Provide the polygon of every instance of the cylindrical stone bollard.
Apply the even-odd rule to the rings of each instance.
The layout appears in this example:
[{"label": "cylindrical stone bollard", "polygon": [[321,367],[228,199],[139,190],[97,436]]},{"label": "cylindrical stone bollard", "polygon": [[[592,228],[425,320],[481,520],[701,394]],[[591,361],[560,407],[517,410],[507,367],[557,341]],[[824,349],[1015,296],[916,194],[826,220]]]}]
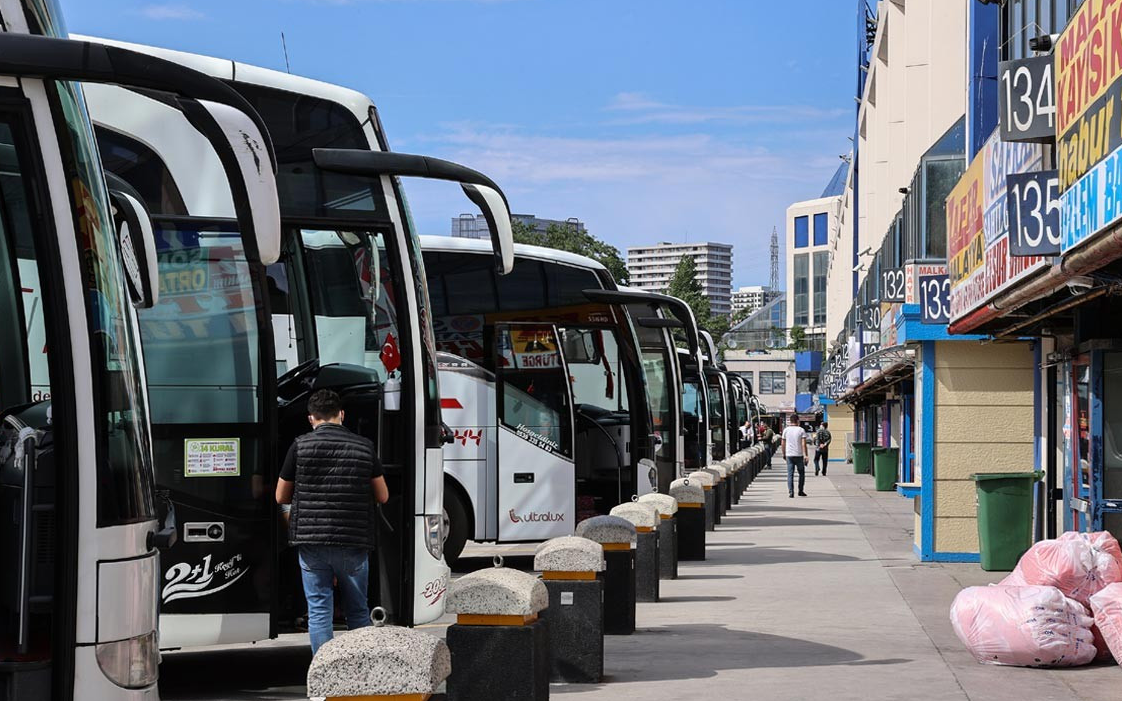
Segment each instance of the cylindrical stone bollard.
[{"label": "cylindrical stone bollard", "polygon": [[619,505],[611,509],[610,514],[628,520],[635,526],[637,541],[635,557],[636,602],[658,602],[660,593],[659,554],[661,547],[658,528],[660,520],[658,508],[648,502],[640,502],[636,497],[632,502]]},{"label": "cylindrical stone bollard", "polygon": [[704,491],[704,500],[705,530],[714,532],[716,523],[716,508],[714,488],[714,478],[711,473],[703,470],[688,473],[687,477],[698,482]]},{"label": "cylindrical stone bollard", "polygon": [[709,473],[712,478],[712,490],[714,502],[714,516],[713,521],[714,525],[720,525],[724,511],[724,495],[725,489],[722,485],[723,479],[720,472],[711,465],[699,468],[699,471]]},{"label": "cylindrical stone bollard", "polygon": [[730,510],[732,505],[731,500],[732,485],[730,468],[726,462],[722,461],[709,466],[709,468],[718,472],[718,495],[720,508],[719,510],[722,515],[726,514]]},{"label": "cylindrical stone bollard", "polygon": [[501,567],[501,558],[496,558],[496,567],[472,573],[453,581],[449,586],[446,611],[457,614],[457,622],[447,629],[446,639],[452,657],[452,671],[447,683],[447,700],[452,701],[491,701],[495,699],[516,699],[528,701],[543,701],[549,698],[550,654],[547,626],[538,616],[548,605],[548,591],[540,579],[526,573]]},{"label": "cylindrical stone bollard", "polygon": [[546,622],[550,644],[551,660],[550,680],[556,682],[583,683],[599,683],[603,676],[603,642],[604,628],[603,583],[596,576],[605,569],[603,549],[601,545],[585,538],[566,536],[544,542],[537,549],[534,560],[534,569],[540,571],[549,596],[549,606],[541,614]]},{"label": "cylindrical stone bollard", "polygon": [[600,543],[603,547],[605,563],[604,580],[604,634],[609,635],[630,635],[635,631],[636,611],[636,582],[634,545],[637,539],[636,527],[630,522],[617,516],[603,515],[590,518],[579,523],[576,528],[576,535]]},{"label": "cylindrical stone bollard", "polygon": [[659,530],[659,575],[661,579],[677,579],[678,559],[677,515],[678,507],[677,500],[667,494],[651,493],[638,498],[640,502],[650,503],[658,509],[660,517]]},{"label": "cylindrical stone bollard", "polygon": [[451,674],[450,650],[444,640],[415,629],[387,626],[376,622],[375,626],[362,628],[341,634],[324,644],[313,659],[307,673],[307,692],[310,697],[323,697],[330,701],[353,699],[426,701]]},{"label": "cylindrical stone bollard", "polygon": [[739,504],[742,490],[741,486],[743,477],[742,463],[738,456],[730,463],[730,472],[731,498],[733,506]]},{"label": "cylindrical stone bollard", "polygon": [[678,503],[677,521],[678,555],[680,561],[694,561],[705,560],[706,524],[705,491],[700,481],[686,477],[671,483],[670,494]]}]

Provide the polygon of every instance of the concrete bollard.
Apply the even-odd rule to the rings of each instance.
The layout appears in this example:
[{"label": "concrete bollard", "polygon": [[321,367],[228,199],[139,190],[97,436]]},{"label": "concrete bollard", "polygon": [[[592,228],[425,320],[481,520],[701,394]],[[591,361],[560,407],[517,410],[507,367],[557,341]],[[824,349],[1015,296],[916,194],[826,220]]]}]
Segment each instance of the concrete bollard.
[{"label": "concrete bollard", "polygon": [[526,573],[501,567],[502,558],[496,557],[496,567],[472,573],[453,581],[449,586],[446,611],[457,614],[457,621],[447,629],[446,638],[452,660],[452,671],[447,683],[447,700],[452,701],[491,701],[495,699],[516,699],[530,701],[543,701],[549,697],[550,653],[547,626],[538,616],[548,605],[548,591],[540,579]]},{"label": "concrete bollard", "polygon": [[731,471],[726,462],[722,461],[709,466],[709,468],[718,472],[718,496],[720,509],[719,510],[722,515],[726,514],[731,509],[732,475]]},{"label": "concrete bollard", "polygon": [[687,478],[677,479],[671,483],[670,494],[678,503],[677,522],[678,553],[680,561],[696,561],[705,560],[706,524],[705,492],[702,484],[698,480]]},{"label": "concrete bollard", "polygon": [[662,545],[659,538],[660,511],[651,502],[640,502],[636,496],[632,502],[621,504],[611,509],[610,515],[618,516],[627,520],[635,526],[637,542],[635,557],[636,602],[658,602],[660,593],[659,554]]},{"label": "concrete bollard", "polygon": [[660,518],[658,529],[659,535],[659,578],[664,579],[676,579],[678,566],[677,517],[678,505],[676,499],[668,495],[659,493],[651,493],[639,497],[639,501],[652,504],[658,509]]},{"label": "concrete bollard", "polygon": [[703,470],[688,473],[687,478],[697,481],[704,490],[704,498],[705,530],[714,532],[716,523],[716,510],[714,486],[715,480],[711,473]]},{"label": "concrete bollard", "polygon": [[451,674],[450,650],[444,640],[414,629],[383,625],[385,612],[375,608],[375,625],[340,634],[323,645],[312,660],[307,676],[307,692],[310,697],[323,697],[330,701],[353,699],[426,701]]},{"label": "concrete bollard", "polygon": [[604,578],[604,633],[608,635],[630,635],[635,631],[636,611],[636,595],[635,551],[632,546],[636,543],[637,537],[636,529],[631,522],[617,516],[603,515],[587,519],[577,524],[576,535],[600,543],[603,547],[605,563]]},{"label": "concrete bollard", "polygon": [[725,490],[720,472],[710,465],[698,469],[700,471],[710,474],[712,478],[712,489],[714,501],[714,517],[713,521],[714,525],[719,525],[725,512],[723,495]]},{"label": "concrete bollard", "polygon": [[733,506],[739,504],[741,493],[741,484],[743,476],[743,472],[741,460],[736,456],[729,462],[730,477],[730,492],[731,502]]},{"label": "concrete bollard", "polygon": [[603,676],[604,625],[603,584],[596,576],[605,569],[603,549],[601,545],[585,538],[566,536],[544,542],[537,549],[534,560],[534,569],[540,571],[549,596],[549,607],[541,614],[547,625],[551,656],[550,682],[599,683]]}]

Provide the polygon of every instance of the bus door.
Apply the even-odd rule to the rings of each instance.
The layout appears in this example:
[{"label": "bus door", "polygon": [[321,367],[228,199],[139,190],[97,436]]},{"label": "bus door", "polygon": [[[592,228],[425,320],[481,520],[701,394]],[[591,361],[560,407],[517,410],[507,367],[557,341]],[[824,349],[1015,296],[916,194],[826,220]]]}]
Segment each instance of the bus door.
[{"label": "bus door", "polygon": [[562,356],[558,329],[550,324],[516,323],[495,324],[495,343],[498,503],[498,536],[500,541],[539,541],[573,533],[576,523],[576,477],[573,459],[574,425],[572,392],[568,369]]}]

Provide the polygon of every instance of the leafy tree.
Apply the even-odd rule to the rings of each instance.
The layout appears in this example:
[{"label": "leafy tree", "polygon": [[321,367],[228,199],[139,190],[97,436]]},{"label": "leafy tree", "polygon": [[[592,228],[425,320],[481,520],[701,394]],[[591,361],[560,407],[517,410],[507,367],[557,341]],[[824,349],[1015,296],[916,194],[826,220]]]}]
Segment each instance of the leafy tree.
[{"label": "leafy tree", "polygon": [[730,326],[737,324],[747,318],[752,312],[749,307],[745,306],[737,310],[731,315]]},{"label": "leafy tree", "polygon": [[683,255],[667,287],[666,294],[681,299],[690,306],[700,327],[710,332],[715,342],[723,348],[722,338],[728,331],[730,327],[729,319],[723,315],[712,313],[709,299],[705,296],[697,276],[696,264],[693,257]]},{"label": "leafy tree", "polygon": [[626,285],[630,280],[626,265],[617,248],[574,226],[554,224],[550,225],[544,233],[536,231],[532,226],[516,219],[512,219],[512,228],[515,242],[541,246],[574,253],[591,258],[605,266],[617,283]]},{"label": "leafy tree", "polygon": [[803,351],[807,350],[807,344],[805,330],[802,326],[792,326],[789,331],[789,343],[787,349],[797,351]]}]

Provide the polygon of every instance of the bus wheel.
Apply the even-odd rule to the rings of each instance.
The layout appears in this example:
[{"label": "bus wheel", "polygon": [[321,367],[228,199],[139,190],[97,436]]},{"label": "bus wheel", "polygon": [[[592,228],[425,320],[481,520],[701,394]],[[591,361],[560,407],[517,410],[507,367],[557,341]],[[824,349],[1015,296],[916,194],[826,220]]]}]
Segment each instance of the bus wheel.
[{"label": "bus wheel", "polygon": [[460,496],[455,490],[446,488],[444,494],[444,508],[443,512],[445,540],[443,549],[445,562],[451,567],[455,564],[463,550],[468,536],[468,517],[467,510]]}]

